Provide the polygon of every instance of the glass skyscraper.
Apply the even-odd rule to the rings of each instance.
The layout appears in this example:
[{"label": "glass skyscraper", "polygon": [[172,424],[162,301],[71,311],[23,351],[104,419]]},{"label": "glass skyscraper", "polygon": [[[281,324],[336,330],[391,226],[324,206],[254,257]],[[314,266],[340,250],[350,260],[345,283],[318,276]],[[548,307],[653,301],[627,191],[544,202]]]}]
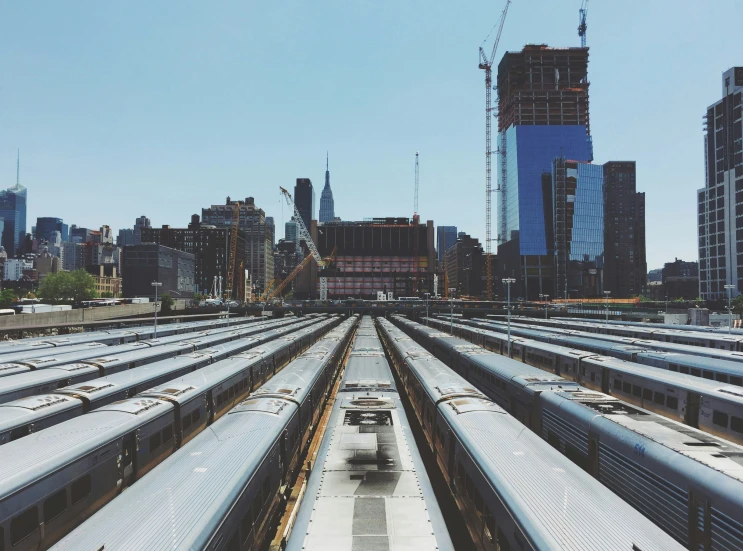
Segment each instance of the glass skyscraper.
[{"label": "glass skyscraper", "polygon": [[62,219],[50,217],[38,217],[36,225],[36,236],[38,240],[51,241],[52,232],[59,231],[63,242],[68,241],[68,225],[63,223]]},{"label": "glass skyscraper", "polygon": [[447,249],[455,244],[457,240],[457,226],[437,226],[437,258],[439,263],[443,262]]},{"label": "glass skyscraper", "polygon": [[11,256],[17,253],[25,239],[26,231],[26,214],[27,192],[26,187],[17,184],[6,190],[0,191],[0,216],[4,221],[4,226],[2,234],[1,242],[7,254]]}]

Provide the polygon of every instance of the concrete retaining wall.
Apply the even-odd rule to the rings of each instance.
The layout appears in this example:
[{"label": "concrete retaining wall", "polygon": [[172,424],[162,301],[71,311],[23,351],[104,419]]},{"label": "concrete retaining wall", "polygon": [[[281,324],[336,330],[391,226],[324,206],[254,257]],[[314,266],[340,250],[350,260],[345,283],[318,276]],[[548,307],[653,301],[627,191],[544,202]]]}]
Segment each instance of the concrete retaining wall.
[{"label": "concrete retaining wall", "polygon": [[[132,304],[117,306],[77,309],[54,312],[30,314],[20,314],[12,316],[0,316],[0,329],[11,329],[16,328],[20,329],[29,326],[49,325],[103,320],[117,318],[123,318],[146,314],[153,314],[155,305],[152,303]],[[160,305],[158,302],[158,312]]]}]

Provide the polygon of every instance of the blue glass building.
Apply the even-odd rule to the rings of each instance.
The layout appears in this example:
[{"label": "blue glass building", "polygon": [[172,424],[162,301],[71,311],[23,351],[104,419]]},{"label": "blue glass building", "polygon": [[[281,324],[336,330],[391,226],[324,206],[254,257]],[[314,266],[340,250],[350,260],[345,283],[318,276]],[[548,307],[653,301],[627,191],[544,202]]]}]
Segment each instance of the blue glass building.
[{"label": "blue glass building", "polygon": [[59,231],[63,242],[68,241],[68,225],[63,223],[62,219],[51,217],[38,217],[36,225],[36,238],[39,240],[50,241],[52,232]]},{"label": "blue glass building", "polygon": [[457,240],[457,226],[437,226],[437,258],[439,263],[442,263],[447,249],[455,244]]},{"label": "blue glass building", "polygon": [[6,252],[10,256],[16,255],[25,239],[26,231],[26,212],[27,192],[26,188],[17,183],[16,185],[6,190],[0,191],[0,216],[4,221],[4,227],[0,241]]}]

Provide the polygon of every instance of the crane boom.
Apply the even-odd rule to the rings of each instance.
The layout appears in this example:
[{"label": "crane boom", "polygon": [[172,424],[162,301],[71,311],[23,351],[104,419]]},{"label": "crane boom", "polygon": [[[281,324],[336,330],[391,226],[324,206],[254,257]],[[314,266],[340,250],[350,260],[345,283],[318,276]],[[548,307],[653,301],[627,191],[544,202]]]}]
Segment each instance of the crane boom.
[{"label": "crane boom", "polygon": [[[501,16],[491,55],[487,57],[481,45],[479,49],[480,58],[479,69],[485,70],[486,102],[486,175],[486,234],[485,239],[487,295],[488,300],[492,299],[491,233],[491,210],[492,190],[491,157],[492,153],[491,144],[491,119],[493,110],[492,99],[492,67],[511,0],[507,0],[506,4]],[[498,148],[504,157],[505,152],[504,148]],[[500,162],[503,164],[503,157]]]},{"label": "crane boom", "polygon": [[581,7],[579,10],[579,19],[578,34],[581,39],[581,47],[584,48],[586,47],[586,39],[587,23],[586,21],[588,4],[589,0],[583,0]]},{"label": "crane boom", "polygon": [[280,189],[285,199],[287,204],[294,214],[295,220],[298,226],[300,237],[304,239],[311,254],[320,267],[325,267],[326,265],[315,245],[294,202],[290,193],[284,188],[280,186]]}]

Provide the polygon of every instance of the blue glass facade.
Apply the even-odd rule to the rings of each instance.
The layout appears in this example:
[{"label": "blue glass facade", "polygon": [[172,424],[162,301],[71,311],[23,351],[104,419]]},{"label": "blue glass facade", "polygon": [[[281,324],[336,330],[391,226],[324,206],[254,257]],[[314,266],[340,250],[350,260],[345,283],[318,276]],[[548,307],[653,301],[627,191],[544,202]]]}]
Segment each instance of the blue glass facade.
[{"label": "blue glass facade", "polygon": [[26,234],[26,200],[27,194],[26,189],[22,186],[17,185],[0,192],[0,216],[4,221],[4,226],[0,242],[8,255],[15,255],[24,239]]},{"label": "blue glass facade", "polygon": [[437,226],[437,258],[440,263],[443,262],[446,250],[447,249],[455,244],[457,240],[457,226]]},{"label": "blue glass facade", "polygon": [[575,190],[571,237],[568,245],[569,249],[569,260],[587,262],[598,268],[603,268],[604,240],[603,176],[603,166],[584,163],[579,163],[576,169],[568,167],[568,180],[574,174],[577,179],[577,184]]},{"label": "blue glass facade", "polygon": [[560,126],[556,125],[544,126],[524,126],[511,126],[506,131],[506,173],[505,214],[506,228],[505,241],[509,241],[519,235],[521,255],[547,255],[552,244],[548,247],[545,223],[545,208],[542,183],[542,174],[551,172],[554,159],[560,157],[587,162],[592,160],[592,147],[585,125]]},{"label": "blue glass facade", "polygon": [[38,240],[50,241],[52,232],[59,231],[63,242],[68,241],[68,225],[63,223],[62,219],[50,217],[38,217],[36,225],[36,236]]}]

